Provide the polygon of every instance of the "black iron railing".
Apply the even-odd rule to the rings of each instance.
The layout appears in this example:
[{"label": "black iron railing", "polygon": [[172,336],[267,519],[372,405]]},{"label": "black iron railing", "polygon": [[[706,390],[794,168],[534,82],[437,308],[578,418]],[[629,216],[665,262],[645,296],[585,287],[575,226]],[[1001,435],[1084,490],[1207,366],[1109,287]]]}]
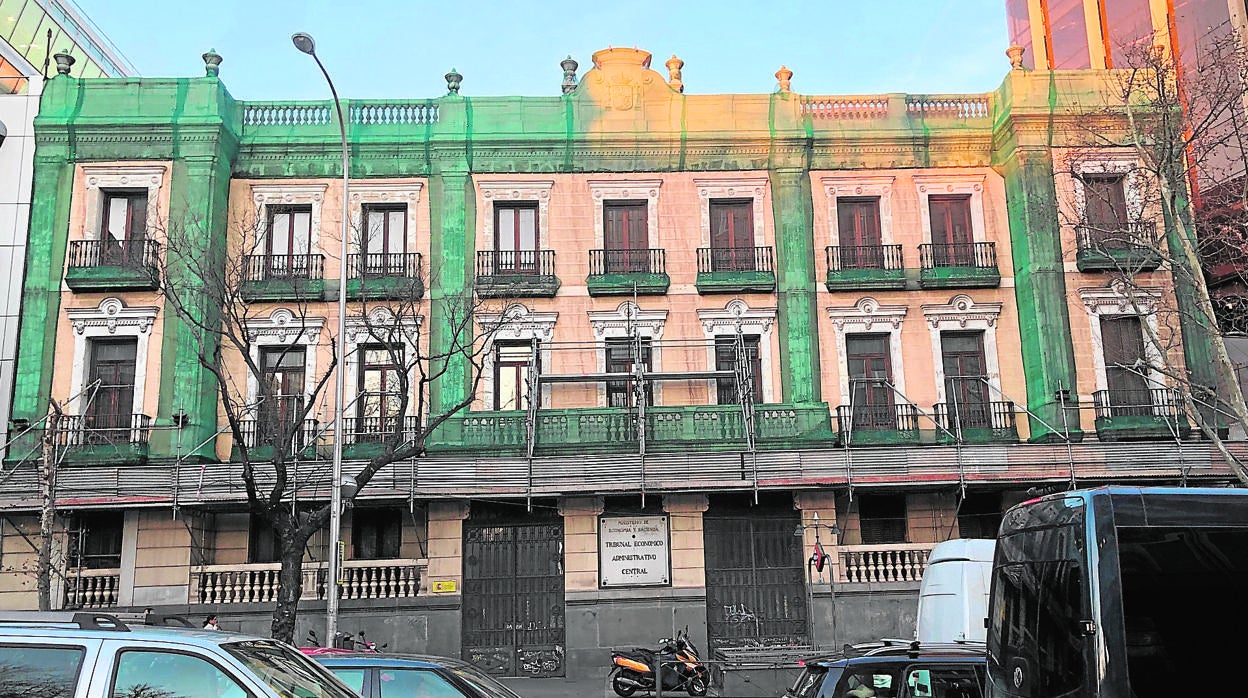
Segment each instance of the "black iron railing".
[{"label": "black iron railing", "polygon": [[150,436],[151,417],[143,414],[117,413],[93,413],[86,415],[67,415],[61,417],[56,434],[58,445],[63,448],[76,448],[86,446],[147,444]]},{"label": "black iron railing", "polygon": [[661,249],[590,249],[590,275],[634,273],[665,274],[665,250]]},{"label": "black iron railing", "polygon": [[917,407],[907,403],[897,404],[891,401],[884,401],[875,403],[865,402],[859,404],[838,406],[836,412],[839,430],[843,434],[848,434],[854,431],[898,431],[907,432],[917,430],[918,416]]},{"label": "black iron railing", "polygon": [[919,246],[922,269],[929,269],[947,267],[962,267],[992,269],[998,268],[994,242],[975,242],[973,243],[935,244],[923,244]]},{"label": "black iron railing", "polygon": [[289,280],[322,280],[323,276],[324,256],[319,254],[294,254],[292,255],[249,255],[244,257],[244,267],[245,281],[254,282]]},{"label": "black iron railing", "polygon": [[477,252],[476,273],[477,277],[487,277],[499,275],[515,275],[554,276],[555,250],[527,250],[513,251],[487,250]]},{"label": "black iron railing", "polygon": [[1144,388],[1140,389],[1117,389],[1096,391],[1092,394],[1096,418],[1133,417],[1154,417],[1177,418],[1183,411],[1182,398],[1177,391],[1167,388]]},{"label": "black iron railing", "polygon": [[348,268],[349,278],[355,279],[362,278],[407,278],[411,279],[420,278],[422,266],[422,257],[420,253],[413,252],[401,253],[388,253],[377,253],[351,254],[348,258]]},{"label": "black iron railing", "polygon": [[698,273],[729,272],[774,272],[774,259],[772,247],[720,247],[698,248],[697,252],[698,264]]},{"label": "black iron railing", "polygon": [[901,245],[870,245],[866,246],[830,246],[826,248],[827,267],[829,271],[836,271],[866,269],[899,270],[903,268]]},{"label": "black iron railing", "polygon": [[102,240],[87,240],[71,241],[69,249],[69,268],[85,268],[105,266],[116,266],[136,268],[157,269],[160,263],[160,244],[152,240],[117,240],[110,238]]},{"label": "black iron railing", "polygon": [[344,417],[343,428],[344,444],[373,443],[379,443],[392,440],[396,434],[401,436],[403,441],[413,440],[418,430],[418,422],[416,417],[385,416]]},{"label": "black iron railing", "polygon": [[979,401],[970,400],[966,401],[937,403],[934,407],[934,417],[940,428],[952,434],[957,434],[959,424],[962,429],[990,429],[996,432],[1008,432],[1016,429],[1015,404],[1009,401]]},{"label": "black iron railing", "polygon": [[1153,248],[1156,244],[1156,224],[1151,221],[1126,222],[1112,228],[1084,223],[1076,226],[1077,247],[1081,250],[1102,250],[1144,248]]}]

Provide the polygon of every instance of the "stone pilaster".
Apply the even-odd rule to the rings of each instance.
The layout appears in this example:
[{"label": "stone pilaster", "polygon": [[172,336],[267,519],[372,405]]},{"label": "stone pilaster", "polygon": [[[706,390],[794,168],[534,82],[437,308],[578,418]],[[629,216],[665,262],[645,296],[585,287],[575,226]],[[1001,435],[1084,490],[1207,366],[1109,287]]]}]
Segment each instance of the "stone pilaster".
[{"label": "stone pilaster", "polygon": [[468,516],[470,507],[468,501],[432,501],[428,507],[428,568],[421,580],[421,595],[431,594],[432,583],[436,581],[451,581],[462,591],[463,573],[463,522]]},{"label": "stone pilaster", "polygon": [[803,560],[808,560],[813,553],[816,540],[815,516],[818,515],[818,539],[829,559],[828,566],[821,572],[811,571],[813,584],[829,584],[839,579],[838,571],[841,565],[837,535],[832,531],[837,522],[836,495],[832,490],[798,492],[794,494],[794,507],[801,512],[801,521],[803,528]]},{"label": "stone pilaster", "polygon": [[678,588],[705,588],[705,564],[703,515],[708,507],[707,496],[698,494],[690,495],[663,495],[663,508],[670,518],[670,551],[672,562],[672,586]]},{"label": "stone pilaster", "polygon": [[593,591],[598,590],[598,517],[604,510],[603,497],[566,497],[560,500],[559,511],[564,520],[564,567],[566,592]]}]

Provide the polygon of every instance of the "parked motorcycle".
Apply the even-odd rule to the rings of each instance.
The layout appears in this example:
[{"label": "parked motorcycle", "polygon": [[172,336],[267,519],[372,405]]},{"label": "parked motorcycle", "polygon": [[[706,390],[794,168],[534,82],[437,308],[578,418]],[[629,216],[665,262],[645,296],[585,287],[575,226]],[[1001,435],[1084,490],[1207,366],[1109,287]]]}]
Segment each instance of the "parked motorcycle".
[{"label": "parked motorcycle", "polygon": [[687,630],[677,632],[676,638],[660,640],[661,646],[659,650],[637,647],[627,651],[617,651],[612,653],[611,685],[616,694],[624,698],[628,698],[638,691],[654,692],[656,684],[656,669],[661,666],[661,684],[663,692],[686,691],[690,696],[699,697],[706,696],[709,688],[710,671],[698,656],[698,650],[690,640]]},{"label": "parked motorcycle", "polygon": [[366,639],[364,631],[360,630],[357,638],[350,633],[336,632],[333,647],[344,649],[360,652],[380,653],[388,647],[388,644],[379,645]]}]

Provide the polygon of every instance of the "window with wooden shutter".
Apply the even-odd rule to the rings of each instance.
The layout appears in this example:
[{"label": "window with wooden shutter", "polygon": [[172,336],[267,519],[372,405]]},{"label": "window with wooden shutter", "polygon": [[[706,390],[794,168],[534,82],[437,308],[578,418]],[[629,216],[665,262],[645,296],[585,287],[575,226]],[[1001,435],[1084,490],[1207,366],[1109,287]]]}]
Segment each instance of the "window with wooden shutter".
[{"label": "window with wooden shutter", "polygon": [[[760,353],[760,335],[744,335],[743,339],[746,359],[749,363],[752,382],[752,402],[762,404],[762,371]],[[738,357],[736,335],[715,336],[715,358],[717,371],[736,371]],[[717,378],[717,404],[733,404],[739,402],[736,377]]]},{"label": "window with wooden shutter", "polygon": [[889,334],[848,334],[846,338],[846,355],[854,429],[890,430],[898,428],[891,385],[893,381],[891,361],[890,338]]},{"label": "window with wooden shutter", "polygon": [[1093,243],[1099,246],[1125,246],[1128,241],[1124,232],[1128,223],[1128,217],[1125,194],[1124,179],[1121,175],[1083,175],[1083,180],[1085,199],[1085,218],[1084,222]]},{"label": "window with wooden shutter", "polygon": [[646,201],[609,201],[603,205],[604,225],[605,273],[636,273],[648,271],[647,264],[648,232],[648,207]]},{"label": "window with wooden shutter", "polygon": [[880,215],[880,205],[878,196],[867,198],[837,198],[837,208],[840,264],[842,269],[864,269],[883,268],[884,264],[881,240]]},{"label": "window with wooden shutter", "polygon": [[753,199],[741,200],[712,200],[709,205],[711,224],[711,259],[712,271],[756,271],[756,265],[753,211]]},{"label": "window with wooden shutter", "polygon": [[942,364],[945,377],[946,407],[951,420],[956,418],[964,428],[991,427],[991,418],[987,380],[987,370],[984,355],[984,333],[980,331],[941,332]]},{"label": "window with wooden shutter", "polygon": [[1141,317],[1129,315],[1125,316],[1101,316],[1100,322],[1107,391],[1115,415],[1143,414],[1151,414],[1151,393],[1147,376],[1148,368]]},{"label": "window with wooden shutter", "polygon": [[957,266],[976,266],[975,261],[974,244],[969,195],[935,195],[929,197],[929,210],[931,229],[931,237],[934,265],[938,267]]},{"label": "window with wooden shutter", "polygon": [[875,495],[861,494],[858,499],[860,528],[862,543],[868,545],[905,543],[907,532],[906,509],[906,500],[904,495]]},{"label": "window with wooden shutter", "polygon": [[[634,354],[633,339],[608,339],[606,343],[606,373],[630,373],[634,371]],[[636,381],[631,380],[607,381],[607,407],[635,407],[634,385]],[[645,337],[641,341],[641,362],[645,372],[652,369],[651,341]],[[645,387],[647,404],[654,404],[652,383],[647,382]]]}]

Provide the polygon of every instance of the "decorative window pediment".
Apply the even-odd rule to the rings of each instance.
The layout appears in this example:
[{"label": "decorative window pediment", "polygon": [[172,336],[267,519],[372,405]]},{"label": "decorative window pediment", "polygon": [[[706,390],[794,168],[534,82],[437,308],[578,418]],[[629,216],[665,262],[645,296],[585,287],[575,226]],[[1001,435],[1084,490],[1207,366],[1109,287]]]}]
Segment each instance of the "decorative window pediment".
[{"label": "decorative window pediment", "polygon": [[315,251],[321,249],[320,241],[322,204],[328,185],[324,183],[301,184],[253,183],[251,189],[256,212],[259,217],[256,230],[263,231],[263,227],[268,225],[267,207],[285,205],[308,205],[311,209],[309,251]]},{"label": "decorative window pediment", "polygon": [[[1088,314],[1093,348],[1093,358],[1097,390],[1106,390],[1109,386],[1107,374],[1101,319],[1105,317],[1126,316],[1138,316],[1148,327],[1148,332],[1155,336],[1158,332],[1157,310],[1162,297],[1162,289],[1154,287],[1130,288],[1119,278],[1105,287],[1088,287],[1077,290]],[[1162,358],[1155,344],[1146,338],[1144,342],[1144,351],[1150,365],[1155,367],[1162,365]],[[1149,371],[1154,385],[1164,385],[1165,381],[1154,368]]]},{"label": "decorative window pediment", "polygon": [[969,198],[969,204],[973,242],[986,242],[987,238],[983,197],[985,178],[984,174],[960,174],[951,172],[916,175],[913,178],[918,191],[920,213],[924,242],[932,242],[932,229],[930,199],[933,196],[955,196],[964,195]]},{"label": "decorative window pediment", "polygon": [[891,197],[895,176],[868,176],[847,173],[821,177],[828,205],[829,245],[839,245],[839,223],[838,198],[861,197],[874,197],[879,199],[879,212],[880,244],[887,245],[893,243],[892,224]]},{"label": "decorative window pediment", "polygon": [[[540,343],[538,360],[543,368],[551,365],[551,344],[558,316],[558,312],[539,312],[531,310],[523,304],[514,303],[498,313],[477,313],[476,320],[483,332],[492,333],[483,356],[482,404],[488,407],[495,405],[495,359],[494,342],[536,341]],[[541,407],[550,408],[550,385],[542,387]]]},{"label": "decorative window pediment", "polygon": [[766,212],[764,200],[768,184],[767,177],[736,178],[699,178],[695,180],[700,206],[700,219],[702,242],[703,247],[711,246],[711,221],[710,204],[713,199],[752,199],[753,238],[755,246],[766,246],[771,244],[765,240],[765,228]]},{"label": "decorative window pediment", "polygon": [[604,201],[643,200],[647,203],[647,238],[651,247],[659,247],[659,217],[657,211],[657,203],[662,180],[654,179],[644,180],[592,180],[588,182],[594,207],[595,247],[602,248],[605,240],[604,225]]},{"label": "decorative window pediment", "polygon": [[921,307],[929,329],[932,348],[938,403],[946,400],[946,387],[942,332],[981,331],[983,335],[984,372],[991,390],[990,400],[1006,399],[1000,396],[1000,372],[996,336],[997,323],[1003,306],[1001,302],[977,302],[965,293],[953,296],[947,304],[925,304]]},{"label": "decorative window pediment", "polygon": [[[719,336],[732,336],[739,332],[744,335],[755,335],[759,337],[759,360],[761,372],[762,401],[766,403],[774,402],[774,387],[772,383],[772,363],[773,359],[771,338],[777,315],[777,307],[751,308],[743,299],[733,298],[721,309],[698,309],[697,314],[707,339],[707,364],[709,368],[715,368],[715,338]],[[710,380],[707,390],[714,390],[715,382]]]},{"label": "decorative window pediment", "polygon": [[547,240],[546,233],[548,225],[549,207],[554,180],[484,180],[475,182],[479,192],[486,205],[482,218],[486,249],[493,249],[495,242],[495,216],[492,202],[501,201],[537,202],[536,240],[541,241]]},{"label": "decorative window pediment", "polygon": [[[90,341],[132,337],[136,340],[133,413],[143,412],[151,330],[159,313],[159,308],[148,306],[127,306],[119,297],[104,298],[96,308],[68,308],[64,311],[73,328],[74,352],[71,370],[71,384],[76,395],[86,387],[89,374]],[[74,400],[75,409],[81,412],[86,401]]]},{"label": "decorative window pediment", "polygon": [[851,306],[828,307],[827,312],[834,325],[842,404],[849,404],[850,386],[847,353],[846,335],[858,333],[888,334],[894,387],[904,395],[905,389],[904,367],[901,358],[901,328],[909,307],[904,305],[882,305],[873,297],[864,297]]},{"label": "decorative window pediment", "polygon": [[599,339],[625,337],[630,336],[633,328],[637,329],[638,333],[656,340],[661,339],[668,313],[666,310],[642,310],[631,301],[624,301],[613,311],[588,311],[589,320],[595,337]]},{"label": "decorative window pediment", "polygon": [[378,205],[393,204],[406,206],[406,232],[408,244],[414,239],[417,231],[417,215],[423,184],[419,182],[393,182],[381,180],[366,181],[359,182],[352,181],[350,185],[352,228],[355,232],[355,239],[352,243],[357,252],[364,234],[363,206],[368,205]]},{"label": "decorative window pediment", "polygon": [[301,342],[309,344],[316,344],[319,338],[319,334],[327,321],[323,318],[314,317],[300,318],[287,308],[276,308],[267,317],[261,316],[247,319],[245,328],[250,340],[259,343],[270,343]]},{"label": "decorative window pediment", "polygon": [[99,239],[101,235],[105,190],[118,189],[147,189],[146,221],[149,227],[159,222],[159,194],[167,168],[163,165],[128,165],[92,164],[82,166],[85,183],[86,205],[83,234],[85,239]]}]

